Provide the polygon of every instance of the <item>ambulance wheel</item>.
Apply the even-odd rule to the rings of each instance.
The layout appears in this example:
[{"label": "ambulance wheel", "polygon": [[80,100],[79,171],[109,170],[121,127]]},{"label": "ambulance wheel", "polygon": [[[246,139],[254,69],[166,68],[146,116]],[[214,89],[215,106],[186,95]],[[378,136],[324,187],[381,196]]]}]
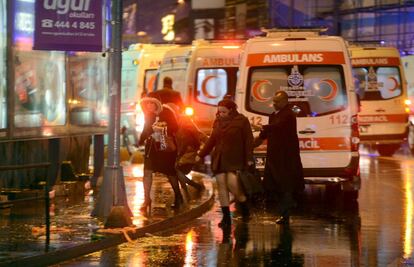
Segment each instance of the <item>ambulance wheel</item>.
[{"label": "ambulance wheel", "polygon": [[392,156],[399,147],[399,145],[391,145],[387,144],[389,145],[378,145],[377,147],[378,153],[382,156]]}]

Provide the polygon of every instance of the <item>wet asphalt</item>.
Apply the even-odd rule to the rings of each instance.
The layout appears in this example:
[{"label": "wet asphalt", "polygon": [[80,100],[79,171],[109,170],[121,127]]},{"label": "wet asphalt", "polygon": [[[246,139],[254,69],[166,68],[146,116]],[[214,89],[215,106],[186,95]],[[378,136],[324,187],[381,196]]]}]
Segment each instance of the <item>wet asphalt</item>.
[{"label": "wet asphalt", "polygon": [[244,223],[238,218],[237,212],[233,209],[233,223],[232,228],[224,231],[216,225],[222,217],[218,203],[209,212],[185,226],[171,229],[165,232],[139,239],[133,243],[126,243],[116,247],[84,256],[62,264],[58,266],[328,266],[414,266],[414,239],[413,232],[414,210],[414,158],[406,153],[400,153],[391,158],[363,152],[360,160],[362,185],[357,202],[347,202],[339,192],[328,190],[322,186],[306,186],[304,200],[294,209],[289,226],[275,224],[276,212],[274,208],[264,206],[259,202],[253,204],[251,221]]}]

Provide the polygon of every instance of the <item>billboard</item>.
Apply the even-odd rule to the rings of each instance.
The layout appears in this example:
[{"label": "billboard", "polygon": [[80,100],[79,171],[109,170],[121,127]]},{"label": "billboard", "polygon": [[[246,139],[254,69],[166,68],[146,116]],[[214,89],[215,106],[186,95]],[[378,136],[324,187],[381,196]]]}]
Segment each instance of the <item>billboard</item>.
[{"label": "billboard", "polygon": [[93,51],[98,52],[102,51],[102,40],[103,42],[102,29],[103,7],[102,0],[69,0],[65,1],[53,0],[36,0],[35,11],[35,28],[34,49],[39,50],[85,51]]}]

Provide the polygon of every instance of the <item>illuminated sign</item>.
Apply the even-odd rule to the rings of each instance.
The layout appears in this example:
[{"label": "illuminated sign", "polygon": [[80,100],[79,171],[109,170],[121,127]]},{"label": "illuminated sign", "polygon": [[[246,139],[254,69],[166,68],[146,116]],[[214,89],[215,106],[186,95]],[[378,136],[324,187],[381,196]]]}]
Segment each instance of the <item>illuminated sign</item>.
[{"label": "illuminated sign", "polygon": [[81,51],[89,51],[102,52],[102,11],[103,9],[102,0],[68,0],[64,1],[52,0],[36,0],[35,19],[35,32],[34,49],[43,50]]},{"label": "illuminated sign", "polygon": [[170,14],[161,18],[162,25],[162,29],[161,32],[163,35],[163,39],[166,41],[173,41],[175,38],[175,33],[173,27],[174,27],[175,19],[175,15],[171,14]]}]

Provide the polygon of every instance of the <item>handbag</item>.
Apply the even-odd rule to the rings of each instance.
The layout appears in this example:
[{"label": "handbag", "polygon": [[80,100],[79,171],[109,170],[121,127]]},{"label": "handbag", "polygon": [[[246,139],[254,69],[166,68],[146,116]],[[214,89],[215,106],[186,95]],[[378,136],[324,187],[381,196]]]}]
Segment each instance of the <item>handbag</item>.
[{"label": "handbag", "polygon": [[177,150],[177,147],[175,142],[174,137],[168,135],[167,132],[167,128],[165,125],[162,130],[160,134],[160,139],[158,151],[169,152],[173,152]]},{"label": "handbag", "polygon": [[251,198],[264,192],[259,172],[256,169],[254,165],[250,166],[247,170],[243,170],[239,172],[239,176],[241,183],[243,189],[247,196],[247,197]]},{"label": "handbag", "polygon": [[184,155],[179,156],[176,162],[176,168],[185,174],[186,174],[190,173],[193,168],[196,164],[197,163],[196,161],[197,151],[188,151],[183,154]]}]

